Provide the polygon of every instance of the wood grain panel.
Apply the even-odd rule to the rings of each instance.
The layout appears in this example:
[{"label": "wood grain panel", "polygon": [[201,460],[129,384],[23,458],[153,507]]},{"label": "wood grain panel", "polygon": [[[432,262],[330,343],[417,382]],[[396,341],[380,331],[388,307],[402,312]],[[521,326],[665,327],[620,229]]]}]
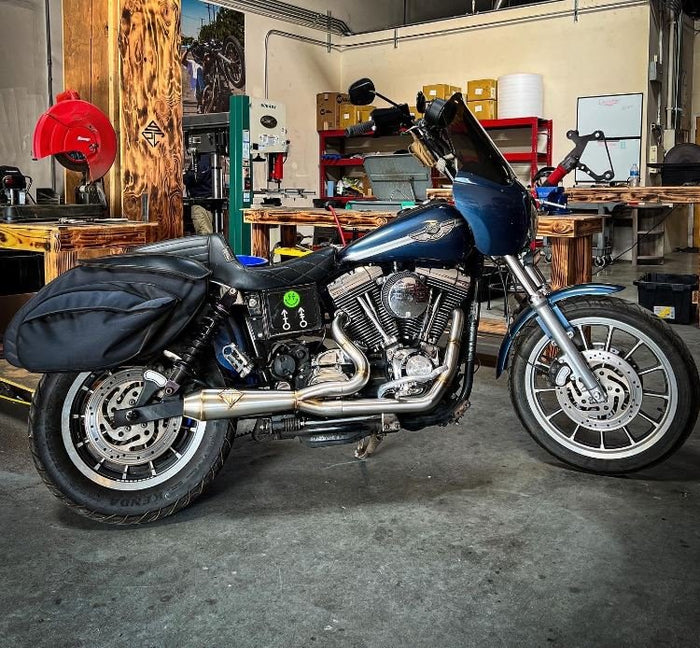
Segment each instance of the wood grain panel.
[{"label": "wood grain panel", "polygon": [[602,218],[599,216],[583,215],[561,215],[557,216],[545,216],[538,219],[537,235],[542,236],[566,238],[572,238],[589,235],[602,231]]},{"label": "wood grain panel", "polygon": [[123,196],[123,215],[132,220],[143,220],[144,196],[148,202],[148,220],[159,223],[159,238],[170,238],[181,236],[183,231],[182,214],[182,124],[181,75],[179,51],[181,6],[179,0],[121,0],[120,29],[118,42],[121,61],[121,153]]},{"label": "wood grain panel", "polygon": [[40,252],[44,252],[51,249],[50,240],[50,232],[49,228],[38,228],[30,226],[13,225],[0,222],[0,248]]},{"label": "wood grain panel", "polygon": [[589,235],[577,238],[553,238],[551,242],[552,250],[551,278],[550,283],[554,290],[568,286],[590,282],[592,277],[592,240]]},{"label": "wood grain panel", "polygon": [[[75,90],[80,94],[81,98],[94,104],[107,115],[114,128],[118,130],[119,118],[118,78],[119,74],[118,56],[116,48],[117,30],[118,0],[63,0],[63,32],[64,88]],[[113,166],[105,177],[105,189],[111,217],[119,217],[121,212],[121,182],[119,174],[119,153]],[[66,202],[75,203],[75,189],[81,182],[83,174],[65,170],[65,190]]]},{"label": "wood grain panel", "polygon": [[569,201],[596,202],[639,202],[644,203],[655,202],[685,204],[694,203],[700,203],[700,187],[680,186],[676,187],[587,187],[566,188],[566,192]]},{"label": "wood grain panel", "polygon": [[[269,209],[255,208],[243,210],[244,222],[277,225],[306,225],[335,226],[335,221],[331,213],[322,209],[291,209],[277,208]],[[349,229],[374,229],[396,218],[396,212],[337,210],[337,214],[341,224]]]}]

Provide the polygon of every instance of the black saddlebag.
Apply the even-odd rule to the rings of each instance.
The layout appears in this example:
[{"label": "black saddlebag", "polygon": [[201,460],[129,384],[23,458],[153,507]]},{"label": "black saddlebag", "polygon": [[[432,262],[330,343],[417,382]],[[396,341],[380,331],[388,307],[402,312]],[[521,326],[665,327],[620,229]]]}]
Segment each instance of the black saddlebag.
[{"label": "black saddlebag", "polygon": [[199,310],[206,296],[209,270],[197,261],[166,255],[131,254],[90,260],[66,272],[44,287],[18,311],[4,334],[4,356],[12,364],[34,372],[56,372],[106,369],[127,363],[141,354],[160,351],[179,334]]}]

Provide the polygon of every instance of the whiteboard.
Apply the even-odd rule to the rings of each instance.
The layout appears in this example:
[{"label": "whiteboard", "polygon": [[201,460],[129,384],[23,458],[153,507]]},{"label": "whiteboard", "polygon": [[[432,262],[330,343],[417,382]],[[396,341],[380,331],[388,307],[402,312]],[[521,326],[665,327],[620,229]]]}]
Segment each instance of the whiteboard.
[{"label": "whiteboard", "polygon": [[583,97],[579,97],[577,107],[577,129],[581,135],[589,134],[596,130],[602,130],[607,138],[630,138],[641,137],[642,129],[642,105],[643,95],[639,93]]},{"label": "whiteboard", "polygon": [[[640,155],[641,139],[621,139],[607,142],[608,148],[612,162],[612,168],[615,174],[612,181],[627,181],[632,164],[640,165]],[[580,162],[584,164],[595,173],[601,175],[611,167],[605,149],[605,142],[590,142],[585,150]],[[575,182],[591,182],[595,181],[589,175],[577,169],[575,173]]]}]

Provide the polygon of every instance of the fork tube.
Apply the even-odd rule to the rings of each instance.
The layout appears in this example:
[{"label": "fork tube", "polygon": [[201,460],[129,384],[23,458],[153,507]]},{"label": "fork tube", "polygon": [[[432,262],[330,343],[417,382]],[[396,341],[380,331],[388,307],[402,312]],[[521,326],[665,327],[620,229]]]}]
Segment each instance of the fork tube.
[{"label": "fork tube", "polygon": [[516,256],[507,254],[504,258],[510,270],[523,287],[528,295],[530,303],[556,343],[565,355],[566,361],[592,397],[597,402],[604,402],[606,398],[605,391],[594,375],[583,356],[568,335],[559,318],[553,310],[546,295],[541,293],[529,274]]}]

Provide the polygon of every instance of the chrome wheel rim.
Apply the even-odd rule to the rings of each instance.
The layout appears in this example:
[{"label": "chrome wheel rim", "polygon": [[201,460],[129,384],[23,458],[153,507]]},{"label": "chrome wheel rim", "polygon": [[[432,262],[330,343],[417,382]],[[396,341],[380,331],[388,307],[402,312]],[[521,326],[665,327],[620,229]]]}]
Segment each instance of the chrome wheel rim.
[{"label": "chrome wheel rim", "polygon": [[175,417],[133,426],[113,427],[109,416],[117,409],[135,403],[143,388],[142,368],[135,367],[112,372],[108,371],[100,374],[86,372],[79,375],[71,386],[62,409],[61,429],[63,444],[71,461],[82,474],[93,482],[110,489],[120,491],[144,490],[168,480],[184,469],[201,444],[207,423],[180,417]]},{"label": "chrome wheel rim", "polygon": [[558,444],[577,454],[596,459],[623,459],[643,453],[661,440],[671,425],[678,406],[677,383],[669,360],[659,347],[645,332],[634,326],[621,321],[611,322],[608,318],[588,316],[572,320],[571,324],[584,346],[582,353],[608,393],[607,402],[599,404],[591,403],[578,380],[569,380],[564,386],[553,386],[550,377],[551,360],[559,349],[544,335],[534,347],[527,360],[525,371],[525,387],[528,404],[544,431]]}]

